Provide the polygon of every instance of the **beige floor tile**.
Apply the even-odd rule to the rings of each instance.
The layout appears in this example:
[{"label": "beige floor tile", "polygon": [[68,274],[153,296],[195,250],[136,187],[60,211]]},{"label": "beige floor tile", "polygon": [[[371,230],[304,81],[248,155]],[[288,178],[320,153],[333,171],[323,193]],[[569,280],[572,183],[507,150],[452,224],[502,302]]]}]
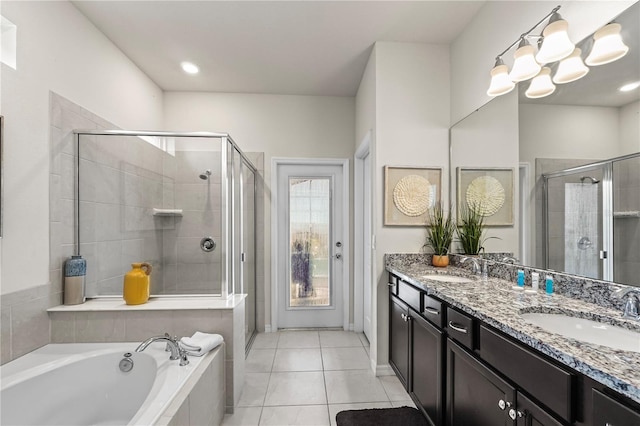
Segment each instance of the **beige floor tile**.
[{"label": "beige floor tile", "polygon": [[391,403],[394,408],[405,406],[416,408],[415,404],[414,404],[413,400],[409,399],[410,400],[398,401],[392,401]]},{"label": "beige floor tile", "polygon": [[388,402],[389,400],[383,387],[379,379],[372,374],[369,370],[352,370],[348,371],[325,371],[325,379],[327,391],[328,404],[354,403],[365,402]]},{"label": "beige floor tile", "polygon": [[277,349],[276,351],[273,369],[274,372],[290,371],[323,371],[321,352],[319,348],[310,348],[308,349]]},{"label": "beige floor tile", "polygon": [[271,374],[264,406],[306,405],[327,404],[323,373],[321,372],[275,372]]},{"label": "beige floor tile", "polygon": [[380,380],[388,396],[390,401],[402,401],[411,400],[409,395],[398,378],[394,375],[390,375],[388,376],[383,376],[379,377]]},{"label": "beige floor tile", "polygon": [[325,371],[334,370],[370,370],[370,365],[369,358],[363,346],[359,347],[333,348],[322,348],[322,358]]},{"label": "beige floor tile", "polygon": [[252,349],[275,349],[277,346],[279,338],[279,332],[275,332],[273,333],[258,333],[256,336],[252,345]]},{"label": "beige floor tile", "polygon": [[260,416],[262,411],[262,407],[236,407],[233,414],[225,414],[222,422],[222,426],[256,426],[259,424]]},{"label": "beige floor tile", "polygon": [[251,350],[245,361],[245,372],[271,372],[275,355],[276,349],[252,349]]},{"label": "beige floor tile", "polygon": [[325,348],[328,347],[362,347],[363,345],[357,333],[344,331],[320,331],[319,334],[321,347]]},{"label": "beige floor tile", "polygon": [[289,425],[312,426],[326,426],[330,425],[327,405],[308,405],[304,406],[290,406],[264,407],[260,421],[260,425],[267,425],[280,426]]},{"label": "beige floor tile", "polygon": [[318,331],[285,331],[278,333],[280,334],[277,348],[316,348],[320,347],[319,336]]},{"label": "beige floor tile", "polygon": [[245,373],[243,389],[238,403],[238,407],[259,406],[259,407],[263,406],[266,394],[270,376],[270,373]]},{"label": "beige floor tile", "polygon": [[346,410],[359,410],[363,409],[386,408],[392,408],[391,402],[375,402],[371,403],[364,403],[342,404],[329,404],[329,413],[331,424],[332,426],[336,426],[336,415],[340,412]]}]

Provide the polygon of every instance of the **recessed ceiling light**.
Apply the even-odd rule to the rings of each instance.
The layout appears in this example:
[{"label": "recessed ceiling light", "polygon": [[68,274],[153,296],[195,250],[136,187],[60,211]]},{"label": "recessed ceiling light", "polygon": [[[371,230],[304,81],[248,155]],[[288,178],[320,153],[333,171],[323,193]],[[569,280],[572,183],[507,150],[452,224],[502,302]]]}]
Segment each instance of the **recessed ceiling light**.
[{"label": "recessed ceiling light", "polygon": [[639,87],[640,87],[640,81],[637,81],[632,83],[626,84],[619,88],[619,91],[626,92],[631,91]]},{"label": "recessed ceiling light", "polygon": [[189,74],[196,74],[199,72],[199,68],[195,64],[188,62],[182,62],[181,65],[183,71]]}]

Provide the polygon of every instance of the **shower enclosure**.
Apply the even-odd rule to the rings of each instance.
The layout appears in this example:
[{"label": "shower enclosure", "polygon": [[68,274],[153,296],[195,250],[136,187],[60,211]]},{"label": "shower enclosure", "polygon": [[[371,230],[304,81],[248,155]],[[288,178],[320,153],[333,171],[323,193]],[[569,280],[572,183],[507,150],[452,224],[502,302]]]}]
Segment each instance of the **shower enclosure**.
[{"label": "shower enclosure", "polygon": [[640,272],[640,152],[620,157],[542,175],[543,181],[543,219],[545,268],[605,280],[637,285]]},{"label": "shower enclosure", "polygon": [[147,262],[152,265],[151,296],[213,296],[227,298],[246,293],[245,308],[246,345],[250,343],[256,329],[256,222],[255,217],[256,169],[227,133],[203,133],[138,132],[114,130],[75,130],[78,151],[76,213],[77,250],[87,261],[86,294],[92,298],[121,296],[123,277],[133,262]]}]

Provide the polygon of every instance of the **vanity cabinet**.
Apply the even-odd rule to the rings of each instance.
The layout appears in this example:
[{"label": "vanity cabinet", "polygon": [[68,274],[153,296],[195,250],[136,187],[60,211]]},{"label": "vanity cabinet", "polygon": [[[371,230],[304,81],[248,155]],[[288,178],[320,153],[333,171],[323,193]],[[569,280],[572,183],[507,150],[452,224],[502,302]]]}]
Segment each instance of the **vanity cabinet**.
[{"label": "vanity cabinet", "polygon": [[389,345],[390,363],[400,380],[432,426],[494,426],[499,425],[522,426],[640,426],[640,405],[541,353],[472,316],[426,293],[423,289],[390,275],[390,298]]},{"label": "vanity cabinet", "polygon": [[389,319],[389,362],[395,373],[406,389],[409,389],[409,355],[410,351],[409,328],[410,324],[408,308],[401,300],[392,295],[390,298]]},{"label": "vanity cabinet", "polygon": [[509,417],[509,410],[515,405],[516,393],[515,388],[493,372],[459,345],[451,339],[447,339],[447,353],[446,362],[447,376],[446,385],[447,425],[463,426],[514,425],[514,419]]},{"label": "vanity cabinet", "polygon": [[444,333],[419,315],[411,314],[411,356],[410,360],[411,376],[409,393],[426,414],[432,425],[441,425],[443,417],[443,398],[444,388],[443,361],[444,350],[443,346],[444,338]]}]

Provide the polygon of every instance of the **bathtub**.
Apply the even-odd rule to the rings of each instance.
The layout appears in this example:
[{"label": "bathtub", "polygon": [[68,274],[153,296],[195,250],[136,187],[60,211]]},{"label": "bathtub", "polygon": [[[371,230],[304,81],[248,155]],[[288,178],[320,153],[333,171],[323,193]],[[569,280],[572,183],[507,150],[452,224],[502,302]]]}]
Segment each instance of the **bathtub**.
[{"label": "bathtub", "polygon": [[[179,360],[170,361],[163,342],[154,342],[142,353],[133,352],[139,343],[75,344],[50,344],[0,367],[2,381],[0,400],[0,423],[7,426],[12,425],[146,425],[167,424],[176,416],[186,419],[192,418],[200,424],[219,424],[224,410],[224,344],[204,357],[189,357],[190,365],[179,367]],[[207,400],[200,404],[206,413],[185,413],[198,407],[194,403],[188,404],[193,391],[198,392],[208,391]],[[129,353],[134,367],[127,373],[120,371],[119,364],[125,353]],[[220,413],[212,413],[212,407],[219,407]],[[202,400],[204,395],[195,395],[195,399]]]}]

